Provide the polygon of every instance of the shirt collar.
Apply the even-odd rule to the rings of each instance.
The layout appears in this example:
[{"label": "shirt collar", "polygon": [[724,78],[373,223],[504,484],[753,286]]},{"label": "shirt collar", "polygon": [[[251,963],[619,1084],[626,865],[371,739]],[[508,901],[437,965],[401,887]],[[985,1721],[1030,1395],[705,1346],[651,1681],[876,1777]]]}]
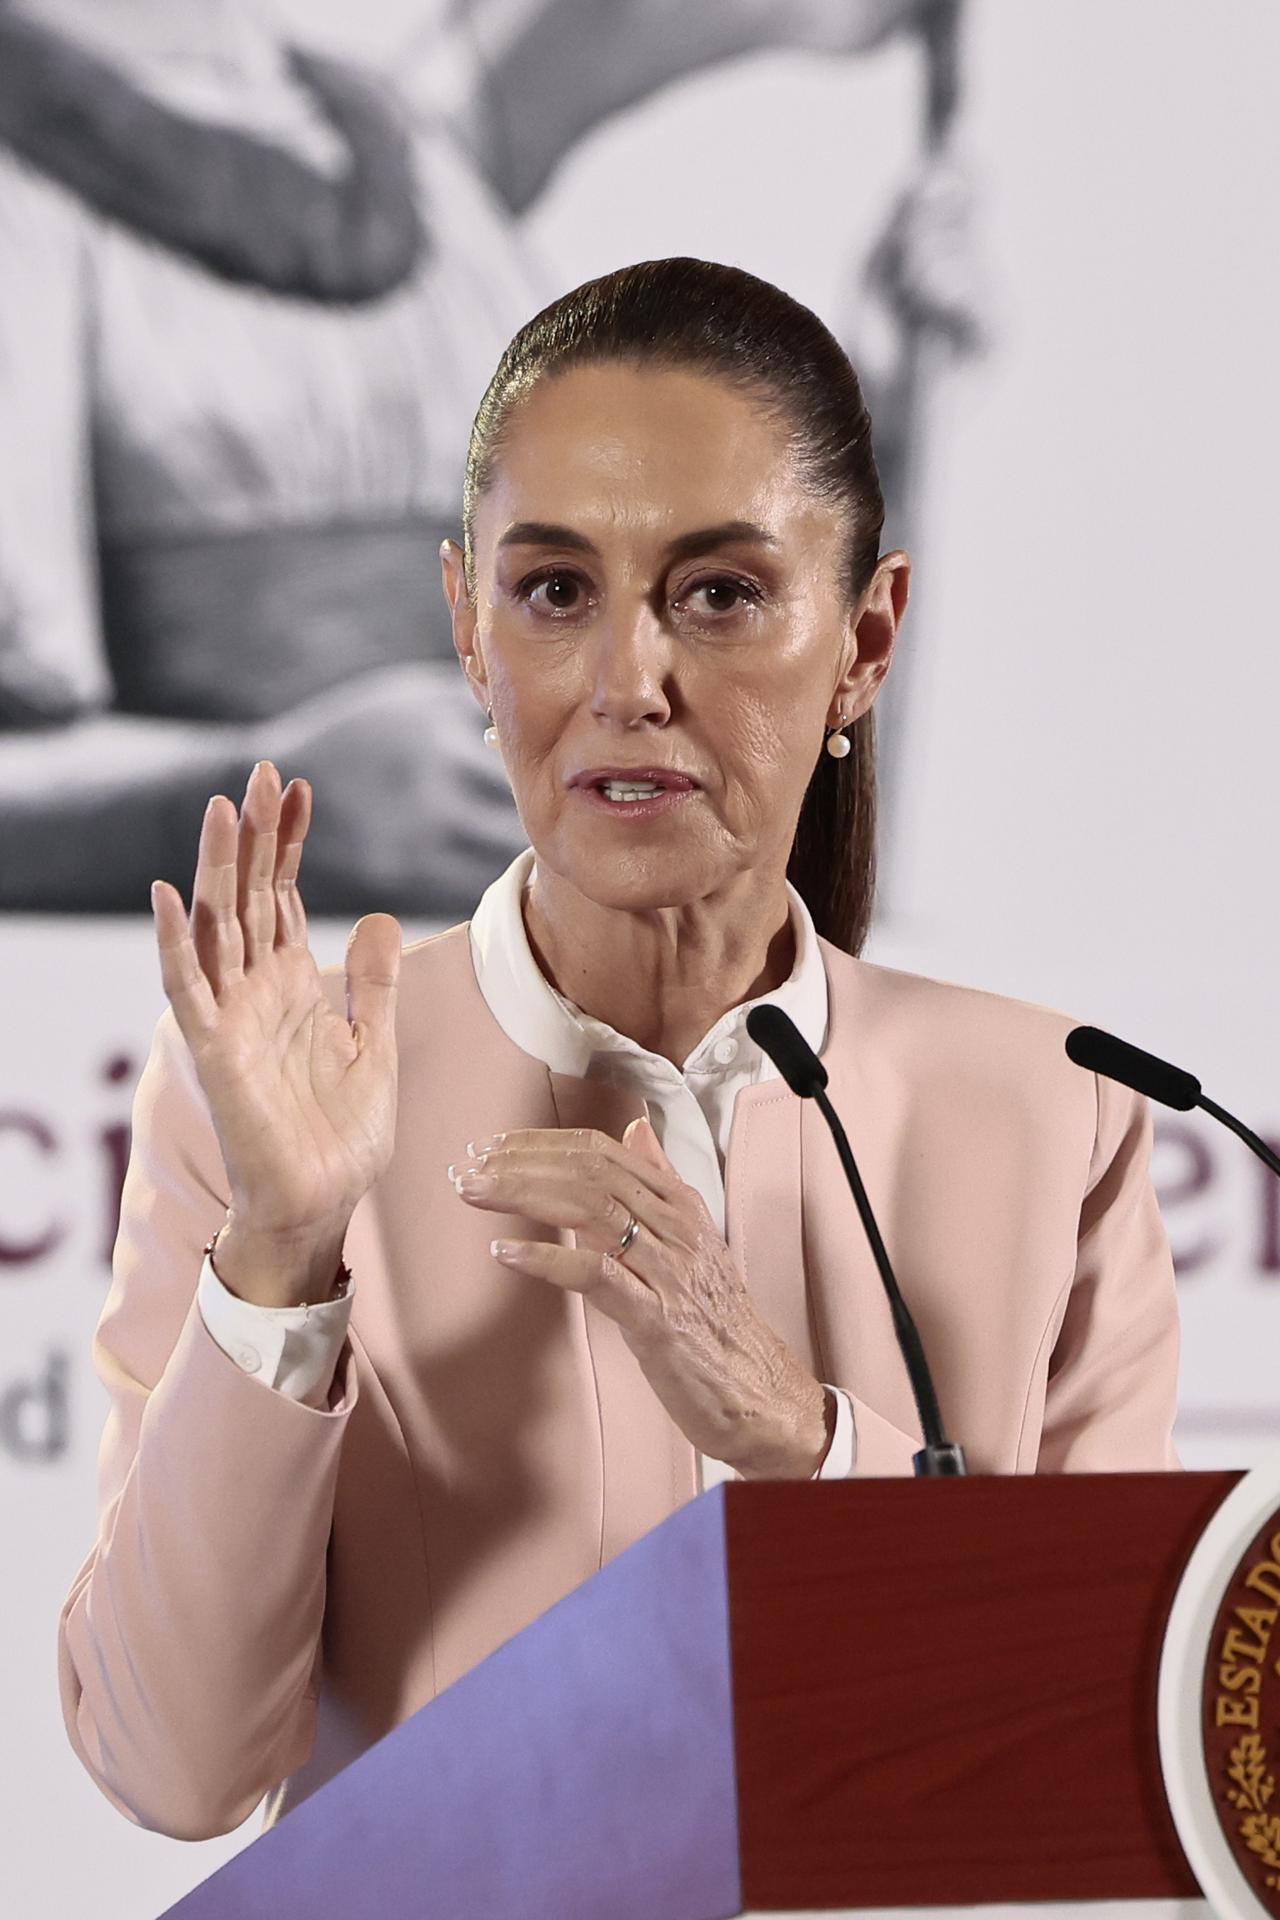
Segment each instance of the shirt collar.
[{"label": "shirt collar", "polygon": [[731,1036],[735,1041],[733,1072],[749,1069],[753,1081],[776,1077],[777,1070],[746,1032],[745,1019],[752,1006],[766,1000],[786,1011],[815,1053],[825,1044],[828,1015],[828,983],[812,917],[802,897],[788,880],[786,887],[796,945],[795,963],[788,979],[771,992],[729,1009],[699,1042],[680,1069],[575,1006],[550,984],[531,952],[524,924],[520,898],[536,872],[534,850],[526,847],[481,895],[468,927],[479,990],[502,1029],[516,1045],[557,1072],[586,1076],[600,1055],[627,1055],[632,1069],[669,1077],[674,1073],[715,1076],[730,1070],[715,1059],[715,1043]]}]

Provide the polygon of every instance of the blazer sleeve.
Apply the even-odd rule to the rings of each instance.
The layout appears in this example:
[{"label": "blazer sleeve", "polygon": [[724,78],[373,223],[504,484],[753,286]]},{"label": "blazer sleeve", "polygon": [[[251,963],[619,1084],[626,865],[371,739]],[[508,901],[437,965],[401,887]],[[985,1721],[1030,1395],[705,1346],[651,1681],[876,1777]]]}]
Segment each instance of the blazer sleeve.
[{"label": "blazer sleeve", "polygon": [[1173,1258],[1150,1174],[1153,1122],[1148,1098],[1097,1075],[1097,1132],[1080,1214],[1075,1268],[1049,1358],[1036,1471],[1145,1471],[1179,1467],[1172,1437],[1177,1410],[1179,1323]]},{"label": "blazer sleeve", "polygon": [[328,1546],[341,1444],[359,1389],[351,1345],[344,1344],[327,1407],[310,1406],[261,1383],[224,1353],[205,1328],[195,1297],[204,1244],[225,1216],[226,1172],[191,1058],[171,1011],[165,1010],[135,1093],[131,1147],[109,1293],[96,1331],[93,1365],[111,1400],[99,1454],[97,1543],[73,1581],[58,1624],[59,1679],[64,1719],[74,1749],[108,1799],[138,1825],[188,1840],[233,1832],[271,1788],[306,1760],[314,1738]]}]

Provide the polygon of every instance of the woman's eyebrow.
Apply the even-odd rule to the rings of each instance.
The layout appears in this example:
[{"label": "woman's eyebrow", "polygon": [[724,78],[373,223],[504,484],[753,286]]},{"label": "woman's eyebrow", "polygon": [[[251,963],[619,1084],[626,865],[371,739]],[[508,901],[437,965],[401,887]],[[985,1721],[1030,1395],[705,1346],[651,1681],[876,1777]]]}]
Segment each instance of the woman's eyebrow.
[{"label": "woman's eyebrow", "polygon": [[780,544],[779,540],[761,525],[743,520],[733,520],[680,536],[668,546],[665,557],[668,563],[691,557],[723,545],[748,543],[777,548]]},{"label": "woman's eyebrow", "polygon": [[504,532],[497,543],[500,550],[509,546],[551,546],[571,549],[598,557],[598,551],[592,542],[583,535],[566,526],[533,521],[516,522]]},{"label": "woman's eyebrow", "polygon": [[[776,549],[781,542],[763,526],[744,520],[734,520],[681,535],[669,543],[663,556],[667,564],[732,543],[751,543]],[[572,550],[599,558],[599,551],[590,539],[569,527],[552,523],[525,521],[512,524],[501,536],[498,542],[499,549],[514,546],[546,546]]]}]

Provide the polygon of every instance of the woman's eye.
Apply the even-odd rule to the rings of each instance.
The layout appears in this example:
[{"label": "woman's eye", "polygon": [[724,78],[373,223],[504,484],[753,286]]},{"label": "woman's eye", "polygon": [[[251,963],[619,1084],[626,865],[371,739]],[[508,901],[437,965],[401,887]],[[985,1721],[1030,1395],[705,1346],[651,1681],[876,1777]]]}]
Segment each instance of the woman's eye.
[{"label": "woman's eye", "polygon": [[550,571],[530,578],[522,583],[518,591],[520,598],[540,611],[552,613],[565,613],[574,611],[580,606],[582,598],[582,583],[576,575],[563,571]]},{"label": "woman's eye", "polygon": [[741,605],[757,602],[760,597],[759,591],[749,582],[730,576],[719,576],[698,582],[684,590],[681,600],[686,602],[703,595],[703,610],[716,614],[734,613]]}]

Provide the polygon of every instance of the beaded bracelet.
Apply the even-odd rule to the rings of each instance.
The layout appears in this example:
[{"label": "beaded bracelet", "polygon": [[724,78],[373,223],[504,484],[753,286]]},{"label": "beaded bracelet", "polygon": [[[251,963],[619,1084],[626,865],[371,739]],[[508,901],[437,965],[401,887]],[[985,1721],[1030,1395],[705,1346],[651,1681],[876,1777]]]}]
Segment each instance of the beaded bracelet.
[{"label": "beaded bracelet", "polygon": [[[329,1294],[324,1301],[299,1303],[305,1316],[312,1305],[328,1304],[346,1296],[352,1280],[351,1269],[340,1256],[337,1274]],[[217,1241],[229,1222],[229,1218],[222,1223],[203,1249],[204,1257],[208,1259],[215,1276],[222,1282],[212,1258]]]}]

